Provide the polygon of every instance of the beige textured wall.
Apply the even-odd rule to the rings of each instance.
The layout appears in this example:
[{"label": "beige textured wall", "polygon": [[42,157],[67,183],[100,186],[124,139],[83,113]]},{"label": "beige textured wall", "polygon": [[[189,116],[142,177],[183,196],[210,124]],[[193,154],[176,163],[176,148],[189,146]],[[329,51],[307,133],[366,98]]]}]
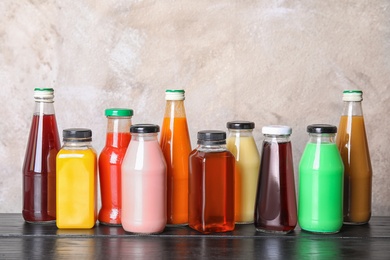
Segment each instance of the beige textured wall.
[{"label": "beige textured wall", "polygon": [[238,119],[253,120],[256,124],[255,136],[259,149],[261,144],[261,126],[269,124],[286,124],[293,127],[292,138],[296,179],[298,164],[307,139],[306,126],[313,123],[329,123],[337,125],[342,108],[341,94],[344,89],[358,88],[364,91],[364,111],[374,173],[373,190],[373,215],[390,215],[389,141],[390,63],[390,1],[380,0],[314,1],[310,0],[242,1],[185,0],[175,1],[84,0],[80,1],[4,0],[0,2],[0,77],[2,105],[0,131],[0,212],[22,212],[22,176],[21,169],[29,130],[33,105],[33,87],[55,87],[55,106],[60,130],[70,127],[88,127],[93,130],[94,146],[99,153],[103,146],[106,124],[104,108],[115,106],[131,107],[135,110],[134,123],[152,123],[161,124],[164,104],[164,92],[166,88],[184,88],[186,92],[186,106],[192,143],[196,144],[196,131],[206,129],[225,129],[226,121]]}]

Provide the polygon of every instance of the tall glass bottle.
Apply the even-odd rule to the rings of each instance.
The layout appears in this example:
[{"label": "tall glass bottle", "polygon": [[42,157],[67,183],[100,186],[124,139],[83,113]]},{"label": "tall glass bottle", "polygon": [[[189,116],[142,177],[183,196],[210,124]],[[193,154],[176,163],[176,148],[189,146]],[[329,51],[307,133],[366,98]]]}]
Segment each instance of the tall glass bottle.
[{"label": "tall glass bottle", "polygon": [[131,121],[133,114],[133,110],[124,108],[110,108],[105,110],[105,114],[107,118],[107,124],[106,143],[99,157],[99,170],[100,186],[102,207],[100,208],[98,219],[101,224],[112,225],[121,225],[121,165],[131,138],[129,130],[131,125]]},{"label": "tall glass bottle", "polygon": [[234,155],[236,160],[235,167],[235,222],[243,224],[248,223],[253,223],[254,219],[254,208],[256,197],[256,191],[259,174],[260,160],[260,156],[252,133],[255,126],[254,122],[246,121],[232,121],[227,123],[228,132],[227,143],[227,149]]},{"label": "tall glass bottle", "polygon": [[365,128],[361,102],[363,93],[359,90],[347,90],[343,92],[344,106],[339,125],[339,129],[336,140],[337,145],[344,163],[344,196],[343,211],[345,224],[364,224],[368,222],[371,216],[372,173],[371,163]]},{"label": "tall glass bottle", "polygon": [[297,214],[296,199],[294,175],[293,164],[292,147],[290,137],[292,131],[291,127],[275,125],[262,127],[262,132],[264,137],[260,168],[260,175],[257,190],[255,209],[255,226],[258,231],[274,233],[287,233],[293,231],[297,223]]},{"label": "tall glass bottle", "polygon": [[55,222],[56,218],[56,156],[61,147],[57,126],[54,108],[54,90],[51,88],[34,88],[35,107],[32,119],[31,127],[23,167],[23,209],[22,214],[25,221],[31,223],[46,223]]},{"label": "tall glass bottle", "polygon": [[344,167],[341,157],[334,140],[337,130],[336,126],[324,124],[314,124],[307,127],[307,131],[309,134],[309,140],[302,155],[299,166],[298,205],[298,220],[300,227],[304,230],[319,233],[338,233],[343,223],[343,177]]},{"label": "tall glass bottle", "polygon": [[234,212],[234,182],[235,160],[233,155],[226,147],[226,133],[222,131],[208,130],[198,132],[198,147],[192,151],[189,157],[189,227],[202,233],[225,232],[234,230],[235,226]]},{"label": "tall glass bottle", "polygon": [[157,135],[159,131],[159,126],[151,124],[137,124],[131,126],[130,130],[132,137],[122,164],[122,225],[125,231],[130,232],[143,234],[158,233],[163,231],[166,224],[166,163],[157,139]]},{"label": "tall glass bottle", "polygon": [[164,117],[160,139],[160,143],[167,165],[167,225],[184,225],[188,223],[188,157],[191,151],[191,146],[184,104],[185,94],[184,90],[166,90],[165,96],[166,104]]}]

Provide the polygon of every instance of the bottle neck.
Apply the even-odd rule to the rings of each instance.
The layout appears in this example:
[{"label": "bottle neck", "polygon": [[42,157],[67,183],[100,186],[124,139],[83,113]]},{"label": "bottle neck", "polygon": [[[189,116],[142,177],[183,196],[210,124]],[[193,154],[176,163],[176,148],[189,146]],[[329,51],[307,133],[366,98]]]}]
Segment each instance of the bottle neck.
[{"label": "bottle neck", "polygon": [[184,100],[166,100],[166,104],[164,117],[186,117],[184,102]]},{"label": "bottle neck", "polygon": [[132,143],[133,141],[140,142],[149,142],[156,141],[157,143],[157,137],[158,133],[131,133],[132,139]]},{"label": "bottle neck", "polygon": [[222,152],[227,150],[226,145],[227,144],[199,144],[197,149],[198,151],[207,152]]},{"label": "bottle neck", "polygon": [[35,103],[34,114],[37,115],[54,115],[55,113],[54,106],[54,102],[38,101],[36,99]]},{"label": "bottle neck", "polygon": [[70,141],[64,141],[63,148],[63,149],[68,150],[86,150],[92,148],[91,141],[78,142]]},{"label": "bottle neck", "polygon": [[342,115],[347,116],[362,116],[363,114],[362,108],[361,101],[344,101],[343,110],[343,111]]},{"label": "bottle neck", "polygon": [[239,137],[252,137],[253,135],[253,129],[228,129],[228,133],[229,137],[233,137],[234,136],[238,138]]},{"label": "bottle neck", "polygon": [[264,134],[264,141],[267,142],[272,142],[283,143],[290,142],[290,135],[274,135]]},{"label": "bottle neck", "polygon": [[324,144],[336,143],[335,142],[335,134],[321,134],[309,133],[309,143]]}]

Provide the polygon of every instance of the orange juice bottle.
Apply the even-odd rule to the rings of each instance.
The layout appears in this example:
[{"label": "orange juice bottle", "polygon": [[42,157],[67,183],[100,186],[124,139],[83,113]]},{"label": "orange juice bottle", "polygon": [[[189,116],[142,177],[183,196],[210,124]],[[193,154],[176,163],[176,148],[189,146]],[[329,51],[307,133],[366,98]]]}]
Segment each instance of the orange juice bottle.
[{"label": "orange juice bottle", "polygon": [[58,228],[73,228],[88,229],[94,226],[97,219],[97,156],[95,150],[91,147],[92,135],[92,130],[81,128],[63,129],[63,138],[64,144],[60,151],[58,152],[56,162],[57,177],[56,180],[56,209],[57,219],[56,223]]},{"label": "orange juice bottle", "polygon": [[368,222],[371,216],[372,173],[371,163],[365,128],[361,102],[363,93],[359,90],[347,90],[343,92],[344,109],[340,120],[339,129],[336,140],[337,145],[344,163],[345,170],[344,175],[344,197],[343,210],[344,218],[343,220],[345,224],[364,224]]},{"label": "orange juice bottle", "polygon": [[186,225],[188,222],[188,158],[191,151],[191,146],[187,122],[184,103],[185,95],[185,90],[166,90],[165,94],[166,104],[160,139],[160,145],[164,155],[167,165],[167,225]]}]

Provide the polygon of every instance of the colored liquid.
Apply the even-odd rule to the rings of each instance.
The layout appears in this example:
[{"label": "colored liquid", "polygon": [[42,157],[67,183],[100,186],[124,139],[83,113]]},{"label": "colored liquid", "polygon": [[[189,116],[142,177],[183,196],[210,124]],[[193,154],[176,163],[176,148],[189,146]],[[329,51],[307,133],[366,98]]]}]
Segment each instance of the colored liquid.
[{"label": "colored liquid", "polygon": [[255,207],[255,225],[256,229],[261,231],[287,233],[293,230],[297,223],[297,214],[295,188],[291,142],[280,143],[274,142],[263,142],[262,157],[260,171],[259,187]]},{"label": "colored liquid", "polygon": [[345,167],[344,172],[344,222],[352,224],[363,224],[368,222],[371,216],[372,173],[372,171],[369,151],[367,142],[363,116],[354,116],[350,117],[346,116],[342,116],[340,120],[339,130],[336,141],[338,147]]},{"label": "colored liquid", "polygon": [[157,233],[162,232],[166,224],[166,164],[157,140],[153,141],[140,141],[132,139],[122,165],[122,225],[125,231],[137,233]]},{"label": "colored liquid", "polygon": [[28,222],[54,222],[56,219],[56,156],[61,146],[58,133],[55,114],[41,116],[37,115],[33,115],[29,138],[23,168],[23,218]]},{"label": "colored liquid", "polygon": [[190,153],[189,160],[189,226],[194,229],[202,233],[223,232],[234,230],[235,225],[234,212],[234,176],[235,158],[229,151],[217,152],[206,152],[195,150]]},{"label": "colored liquid", "polygon": [[102,208],[100,209],[98,219],[100,223],[111,225],[121,225],[121,207],[122,203],[121,198],[121,165],[131,138],[130,133],[118,133],[108,132],[106,139],[106,144],[99,157],[99,173]]},{"label": "colored liquid", "polygon": [[172,119],[168,117],[165,117],[163,123],[161,134],[161,139],[160,143],[167,165],[167,224],[184,224],[188,223],[188,157],[191,151],[191,147],[189,135],[186,118],[184,117],[176,117]]},{"label": "colored liquid", "polygon": [[299,166],[299,191],[298,214],[298,222],[302,229],[313,232],[332,233],[338,232],[342,225],[343,221],[343,164],[339,153],[337,147],[334,143],[326,143],[318,145],[314,143],[308,143],[303,153]]},{"label": "colored liquid", "polygon": [[69,150],[61,149],[57,156],[57,221],[56,223],[58,228],[91,228],[94,226],[97,219],[97,160],[95,151],[91,148],[89,149],[81,150]]},{"label": "colored liquid", "polygon": [[238,138],[234,135],[227,138],[227,148],[236,157],[235,170],[235,219],[236,223],[253,223],[254,219],[254,208],[256,197],[256,193],[259,174],[260,158],[253,136],[242,136]]}]

